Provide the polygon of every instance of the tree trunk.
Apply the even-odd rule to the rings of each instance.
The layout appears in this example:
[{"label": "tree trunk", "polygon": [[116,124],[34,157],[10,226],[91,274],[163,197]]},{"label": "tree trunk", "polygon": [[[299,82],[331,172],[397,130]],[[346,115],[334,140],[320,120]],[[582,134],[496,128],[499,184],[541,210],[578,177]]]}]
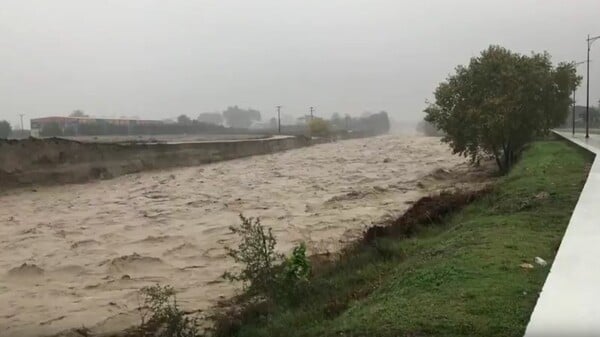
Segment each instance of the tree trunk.
[{"label": "tree trunk", "polygon": [[508,145],[503,147],[502,153],[494,153],[494,155],[496,162],[501,174],[506,174],[511,169],[515,159],[515,154],[512,148]]},{"label": "tree trunk", "polygon": [[503,166],[502,160],[501,159],[499,155],[497,154],[495,154],[495,159],[498,167],[501,173],[502,172],[504,171]]}]

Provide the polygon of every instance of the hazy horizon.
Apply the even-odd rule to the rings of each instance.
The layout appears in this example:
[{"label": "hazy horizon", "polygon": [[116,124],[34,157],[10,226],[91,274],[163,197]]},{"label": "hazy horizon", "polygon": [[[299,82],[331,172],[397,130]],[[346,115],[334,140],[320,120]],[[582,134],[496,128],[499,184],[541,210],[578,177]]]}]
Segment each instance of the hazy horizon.
[{"label": "hazy horizon", "polygon": [[[25,114],[25,128],[30,118],[68,114],[77,108],[97,117],[135,116],[146,119],[173,118],[182,113],[195,118],[201,112],[221,111],[232,105],[260,110],[264,119],[275,115],[275,105],[283,105],[282,113],[294,116],[306,115],[309,106],[316,106],[316,115],[328,117],[333,113],[359,115],[364,112],[386,110],[395,121],[416,121],[423,116],[422,111],[436,86],[459,64],[464,64],[492,43],[523,53],[549,51],[555,62],[584,60],[586,56],[586,34],[600,35],[600,1],[584,0],[573,2],[553,0],[465,1],[361,1],[357,0],[299,1],[264,0],[250,1],[150,1],[2,0],[0,7],[0,39],[5,47],[0,55],[1,79],[0,120],[7,119],[15,128],[19,126],[19,113]],[[591,62],[590,105],[597,105],[600,98],[600,64]],[[585,77],[578,91],[577,104],[585,105]],[[600,40],[591,49],[591,59],[600,59]],[[580,75],[585,75],[585,64],[578,68]]]}]

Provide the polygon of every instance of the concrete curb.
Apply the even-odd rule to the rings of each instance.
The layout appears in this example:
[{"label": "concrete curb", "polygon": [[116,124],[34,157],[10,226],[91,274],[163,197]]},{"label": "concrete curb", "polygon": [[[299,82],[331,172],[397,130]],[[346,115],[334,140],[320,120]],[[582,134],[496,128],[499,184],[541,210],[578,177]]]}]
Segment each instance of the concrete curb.
[{"label": "concrete curb", "polygon": [[[570,336],[600,336],[600,330],[600,263],[600,159],[596,157],[572,215],[560,246],[531,317],[525,333],[525,337]],[[600,151],[600,135],[595,135],[587,140],[580,134],[573,137],[569,133],[553,131],[559,136],[597,155]]]}]

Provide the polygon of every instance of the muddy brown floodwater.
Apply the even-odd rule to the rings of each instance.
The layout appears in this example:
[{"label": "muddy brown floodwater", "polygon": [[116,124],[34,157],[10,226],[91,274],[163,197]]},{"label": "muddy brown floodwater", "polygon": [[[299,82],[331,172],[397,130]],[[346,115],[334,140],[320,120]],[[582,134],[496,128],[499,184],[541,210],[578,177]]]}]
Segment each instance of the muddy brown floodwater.
[{"label": "muddy brown floodwater", "polygon": [[202,166],[136,174],[91,183],[9,191],[0,196],[0,330],[3,336],[26,336],[45,335],[84,326],[96,333],[117,331],[140,322],[136,309],[139,304],[138,291],[141,287],[157,283],[172,284],[178,292],[178,302],[187,310],[198,310],[205,315],[217,301],[233,294],[237,287],[219,277],[233,266],[226,254],[223,246],[235,244],[235,238],[229,233],[228,226],[239,223],[238,214],[260,217],[264,225],[272,227],[278,240],[278,249],[286,253],[295,244],[305,241],[311,253],[335,251],[360,235],[364,227],[389,215],[401,213],[414,201],[436,187],[421,181],[431,171],[448,172],[465,169],[464,159],[453,155],[438,138],[387,136],[325,144],[279,153],[211,164]]}]

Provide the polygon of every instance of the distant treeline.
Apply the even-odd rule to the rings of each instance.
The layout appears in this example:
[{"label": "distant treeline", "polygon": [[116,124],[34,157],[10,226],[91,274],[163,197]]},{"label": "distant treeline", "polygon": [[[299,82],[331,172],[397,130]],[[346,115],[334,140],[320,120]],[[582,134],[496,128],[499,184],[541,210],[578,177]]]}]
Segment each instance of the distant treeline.
[{"label": "distant treeline", "polygon": [[[248,133],[275,134],[279,132],[276,119],[271,119],[270,123],[261,128],[250,128],[252,123],[260,120],[260,112],[252,109],[243,110],[235,106],[224,111],[221,120],[218,113],[201,113],[198,119],[192,119],[185,115],[181,115],[177,118],[177,122],[166,122],[162,124],[141,124],[119,125],[107,123],[87,123],[62,127],[57,123],[49,123],[44,125],[40,131],[40,136],[45,137],[76,136],[129,135],[193,134],[235,134]],[[332,132],[347,131],[354,131],[369,134],[380,134],[389,132],[390,125],[387,113],[383,111],[378,113],[366,115],[359,117],[351,117],[347,115],[343,118],[336,114],[326,120]],[[306,116],[298,119],[298,123],[294,125],[282,125],[281,129],[282,133],[297,135],[308,133],[308,123],[311,116]],[[223,120],[227,122],[228,127],[221,124]]]}]

